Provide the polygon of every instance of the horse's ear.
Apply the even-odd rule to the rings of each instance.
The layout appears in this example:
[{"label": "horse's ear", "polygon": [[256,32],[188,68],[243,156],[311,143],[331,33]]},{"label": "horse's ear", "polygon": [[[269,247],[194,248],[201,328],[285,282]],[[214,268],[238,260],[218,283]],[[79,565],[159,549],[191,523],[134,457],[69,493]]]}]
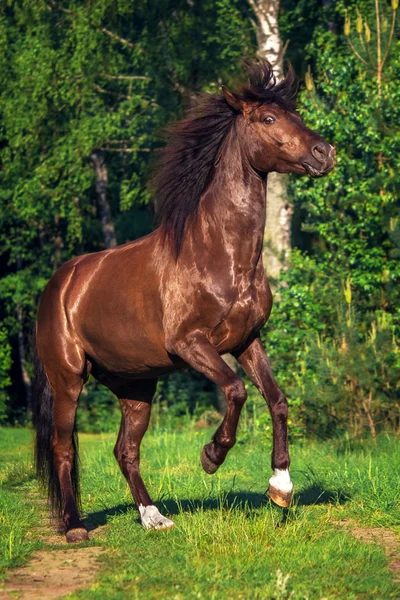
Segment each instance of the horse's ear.
[{"label": "horse's ear", "polygon": [[242,109],[242,101],[239,95],[229,90],[224,86],[222,86],[222,90],[224,97],[227,102],[231,107],[232,108],[237,111],[241,111]]}]

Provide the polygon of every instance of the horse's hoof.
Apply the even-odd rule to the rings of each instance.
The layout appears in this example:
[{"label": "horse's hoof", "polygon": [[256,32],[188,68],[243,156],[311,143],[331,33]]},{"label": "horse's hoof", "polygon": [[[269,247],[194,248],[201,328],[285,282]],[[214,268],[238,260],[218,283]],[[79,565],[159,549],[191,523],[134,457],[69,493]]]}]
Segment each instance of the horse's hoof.
[{"label": "horse's hoof", "polygon": [[209,474],[213,474],[214,473],[218,470],[219,466],[212,462],[207,455],[204,447],[201,453],[201,461],[202,467],[205,472]]},{"label": "horse's hoof", "polygon": [[66,532],[66,539],[67,543],[76,543],[89,541],[89,536],[87,530],[83,528],[74,528]]},{"label": "horse's hoof", "polygon": [[271,500],[277,505],[282,508],[286,508],[290,506],[292,498],[292,492],[284,492],[270,485],[269,486],[269,495]]},{"label": "horse's hoof", "polygon": [[144,506],[139,504],[139,510],[143,527],[147,529],[164,530],[170,529],[174,527],[174,522],[160,513],[156,506],[152,505]]},{"label": "horse's hoof", "polygon": [[150,527],[156,530],[166,530],[171,529],[175,527],[175,525],[173,521],[163,516],[163,520],[159,521],[154,527]]}]

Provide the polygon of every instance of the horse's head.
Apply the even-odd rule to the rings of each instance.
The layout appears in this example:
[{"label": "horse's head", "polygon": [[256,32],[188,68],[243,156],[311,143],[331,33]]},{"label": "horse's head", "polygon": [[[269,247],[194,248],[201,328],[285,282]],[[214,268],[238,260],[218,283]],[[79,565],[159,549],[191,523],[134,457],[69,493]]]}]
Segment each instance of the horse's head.
[{"label": "horse's head", "polygon": [[306,127],[300,116],[295,112],[295,99],[297,88],[294,74],[291,69],[283,81],[276,83],[271,66],[265,60],[247,62],[246,68],[249,75],[249,83],[243,87],[240,93],[231,92],[224,87],[223,92],[228,105],[241,116],[237,121],[239,134],[242,138],[241,143],[248,160],[253,168],[262,173],[271,172],[309,174],[314,177],[323,176],[332,170],[334,165],[334,148],[315,132]]}]

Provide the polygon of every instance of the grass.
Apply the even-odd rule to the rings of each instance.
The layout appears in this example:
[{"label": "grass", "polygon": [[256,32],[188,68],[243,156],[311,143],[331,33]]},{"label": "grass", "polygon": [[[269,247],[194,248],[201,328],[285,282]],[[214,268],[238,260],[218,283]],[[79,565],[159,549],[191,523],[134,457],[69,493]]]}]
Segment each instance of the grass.
[{"label": "grass", "polygon": [[[336,522],[347,518],[362,526],[385,526],[400,534],[400,480],[397,467],[400,463],[400,446],[394,437],[380,436],[376,449],[370,442],[298,442],[292,445],[292,474],[297,490],[294,506],[285,512],[271,504],[265,496],[269,474],[269,442],[260,435],[249,436],[232,450],[225,465],[213,476],[206,475],[198,464],[201,447],[210,437],[210,431],[188,429],[175,433],[154,429],[146,435],[142,448],[142,471],[150,492],[162,512],[172,516],[177,528],[164,532],[146,531],[140,527],[129,491],[112,454],[116,435],[80,435],[84,509],[91,526],[107,525],[95,543],[105,547],[101,566],[94,585],[71,596],[78,599],[122,599],[129,598],[175,600],[196,598],[224,600],[229,598],[258,599],[383,599],[399,597],[399,589],[393,581],[382,546],[360,542]],[[23,562],[31,550],[40,546],[38,524],[45,514],[43,504],[33,501],[38,495],[30,461],[30,431],[2,429],[0,447],[0,570]]]}]

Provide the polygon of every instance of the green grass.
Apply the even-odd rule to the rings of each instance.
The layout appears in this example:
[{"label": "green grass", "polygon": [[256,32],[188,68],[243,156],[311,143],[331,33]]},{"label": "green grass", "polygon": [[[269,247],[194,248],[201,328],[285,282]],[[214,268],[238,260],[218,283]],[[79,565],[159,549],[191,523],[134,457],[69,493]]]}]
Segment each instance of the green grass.
[{"label": "green grass", "polygon": [[35,484],[33,466],[31,458],[32,433],[26,430],[18,429],[0,429],[0,581],[4,576],[5,567],[19,566],[30,554],[32,550],[40,546],[36,530],[40,517],[40,505],[31,499],[38,496]]},{"label": "green grass", "polygon": [[[198,464],[201,447],[210,437],[210,432],[188,429],[175,433],[154,430],[148,433],[142,445],[142,472],[151,494],[164,514],[172,515],[177,528],[164,532],[145,531],[141,528],[128,489],[112,454],[115,435],[81,435],[81,460],[83,468],[83,502],[88,521],[96,525],[107,525],[96,542],[105,548],[96,582],[89,588],[74,594],[73,599],[184,599],[189,598],[314,599],[331,598],[361,599],[399,598],[400,591],[393,581],[383,549],[379,545],[362,543],[334,522],[351,518],[357,525],[390,527],[400,535],[400,479],[398,475],[400,447],[396,439],[381,435],[376,449],[368,442],[298,442],[292,445],[292,474],[297,490],[294,506],[286,513],[271,504],[264,496],[269,476],[269,441],[258,435],[250,436],[232,450],[224,466],[213,476],[206,475]],[[0,569],[20,563],[38,543],[39,530],[34,528],[45,514],[43,505],[32,501],[37,493],[30,460],[30,431],[2,429],[0,447],[1,486],[0,541]],[[11,534],[13,550],[11,554],[6,552]]]}]

